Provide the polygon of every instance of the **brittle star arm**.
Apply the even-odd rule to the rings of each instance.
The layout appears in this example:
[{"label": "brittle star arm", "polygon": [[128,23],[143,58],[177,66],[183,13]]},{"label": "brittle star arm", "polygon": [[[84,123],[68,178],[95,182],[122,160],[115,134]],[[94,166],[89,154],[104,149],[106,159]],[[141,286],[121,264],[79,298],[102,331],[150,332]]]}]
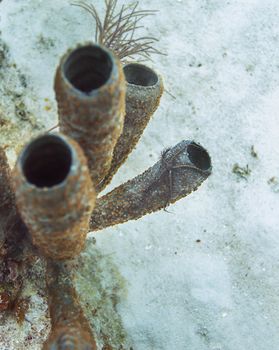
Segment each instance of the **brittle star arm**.
[{"label": "brittle star arm", "polygon": [[[206,150],[199,145],[191,141],[182,141],[168,151],[166,155],[162,158],[152,167],[147,170],[142,174],[116,188],[104,196],[98,199],[90,221],[90,231],[96,231],[111,226],[131,220],[135,220],[145,215],[159,210],[166,207],[166,203],[173,203],[196,190],[211,173],[211,160]],[[171,176],[168,174],[171,170]],[[168,167],[165,166],[167,161]]]}]

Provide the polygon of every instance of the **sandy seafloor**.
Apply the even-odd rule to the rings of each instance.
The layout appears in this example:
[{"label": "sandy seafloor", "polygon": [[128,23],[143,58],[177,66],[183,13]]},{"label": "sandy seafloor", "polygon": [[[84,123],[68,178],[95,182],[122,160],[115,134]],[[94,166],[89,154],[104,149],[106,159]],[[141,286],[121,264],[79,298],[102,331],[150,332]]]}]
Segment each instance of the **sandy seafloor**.
[{"label": "sandy seafloor", "polygon": [[[89,235],[86,251],[81,255],[76,284],[87,315],[97,336],[99,349],[109,343],[113,349],[156,350],[279,350],[279,77],[279,0],[141,0],[140,8],[161,10],[156,16],[145,21],[144,33],[157,36],[160,40],[157,47],[165,52],[167,56],[155,56],[149,64],[163,74],[166,88],[176,99],[165,93],[162,98],[161,103],[135,151],[116,176],[110,188],[138,174],[155,162],[164,148],[185,139],[194,139],[208,149],[212,157],[213,174],[198,191],[169,208],[170,214],[163,211],[138,220]],[[55,70],[61,55],[70,47],[79,42],[92,39],[94,26],[91,17],[82,10],[72,6],[68,0],[3,0],[0,5],[0,143],[8,146],[9,159],[12,165],[22,144],[32,136],[49,128],[58,121],[53,85]],[[49,322],[44,287],[44,273],[42,264],[38,261],[32,272],[24,293],[31,298],[30,308],[22,325],[18,325],[13,318],[2,316],[0,322],[0,350],[39,349],[49,330]],[[244,179],[232,169],[237,162],[241,168],[248,166],[251,172]],[[98,0],[94,4],[101,9],[102,2]],[[252,144],[258,156],[251,154]]]}]

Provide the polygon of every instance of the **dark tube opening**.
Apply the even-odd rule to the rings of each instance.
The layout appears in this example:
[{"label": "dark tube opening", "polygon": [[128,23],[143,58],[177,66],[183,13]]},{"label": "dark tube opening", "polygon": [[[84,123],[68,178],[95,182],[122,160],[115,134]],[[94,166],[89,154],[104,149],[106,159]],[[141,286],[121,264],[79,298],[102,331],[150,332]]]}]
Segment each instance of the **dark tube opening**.
[{"label": "dark tube opening", "polygon": [[193,142],[192,143],[188,145],[187,150],[189,158],[194,165],[198,168],[202,170],[209,170],[211,167],[211,161],[210,157],[208,153],[204,148],[197,144]]},{"label": "dark tube opening", "polygon": [[99,88],[107,82],[110,77],[112,70],[113,65],[111,57],[107,51],[98,46],[88,45],[89,46],[82,47],[75,50],[69,55],[63,67],[65,76],[72,85],[78,90],[84,93],[89,93],[94,90]]},{"label": "dark tube opening", "polygon": [[28,182],[40,188],[45,187],[51,187],[63,182],[69,173],[72,161],[71,150],[66,142],[58,136],[52,135],[46,135],[35,140],[28,145],[24,151],[21,160],[21,165],[25,176]]},{"label": "dark tube opening", "polygon": [[148,87],[146,86],[151,86],[155,85],[158,81],[158,77],[156,73],[151,69],[143,65],[139,64],[128,64],[124,67],[124,71],[125,77],[127,82],[131,84],[143,86]]}]

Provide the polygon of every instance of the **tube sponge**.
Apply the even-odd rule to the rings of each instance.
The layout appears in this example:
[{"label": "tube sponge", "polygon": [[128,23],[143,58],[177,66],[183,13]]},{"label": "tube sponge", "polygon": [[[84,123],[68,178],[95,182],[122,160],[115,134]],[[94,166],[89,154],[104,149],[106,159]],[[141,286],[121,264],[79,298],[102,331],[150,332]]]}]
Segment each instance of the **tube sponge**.
[{"label": "tube sponge", "polygon": [[75,257],[83,248],[88,229],[89,218],[95,202],[95,192],[91,180],[86,159],[82,150],[76,142],[61,134],[41,135],[26,145],[18,159],[14,173],[17,206],[22,217],[31,234],[33,243],[40,248],[43,255],[55,259],[65,259]]},{"label": "tube sponge", "polygon": [[122,131],[124,119],[125,105],[125,81],[122,67],[118,59],[107,49],[98,45],[88,44],[76,48],[67,52],[62,59],[56,73],[55,84],[55,92],[58,105],[59,123],[61,131],[78,142],[83,149],[88,160],[89,167],[93,182],[97,186],[109,171],[115,145]]}]

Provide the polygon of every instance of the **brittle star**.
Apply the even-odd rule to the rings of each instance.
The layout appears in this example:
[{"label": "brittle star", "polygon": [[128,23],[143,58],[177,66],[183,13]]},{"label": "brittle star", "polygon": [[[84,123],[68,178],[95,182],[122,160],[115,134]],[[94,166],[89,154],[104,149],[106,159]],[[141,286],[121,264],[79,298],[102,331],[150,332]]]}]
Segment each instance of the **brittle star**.
[{"label": "brittle star", "polygon": [[[162,164],[164,169],[159,178],[154,181],[146,190],[147,191],[156,183],[157,183],[166,172],[168,172],[168,179],[169,185],[168,187],[169,191],[168,198],[165,204],[164,210],[168,212],[166,209],[169,205],[173,197],[173,170],[178,169],[189,168],[200,172],[204,172],[204,170],[200,169],[194,165],[188,164],[173,165],[173,161],[177,158],[178,155],[184,151],[190,145],[186,145],[186,146],[179,150],[174,154],[171,156],[170,160],[167,160],[166,157],[171,148],[168,148],[162,152],[161,157]],[[195,144],[196,143],[191,143],[191,146],[198,148],[200,148],[201,147]]]}]

